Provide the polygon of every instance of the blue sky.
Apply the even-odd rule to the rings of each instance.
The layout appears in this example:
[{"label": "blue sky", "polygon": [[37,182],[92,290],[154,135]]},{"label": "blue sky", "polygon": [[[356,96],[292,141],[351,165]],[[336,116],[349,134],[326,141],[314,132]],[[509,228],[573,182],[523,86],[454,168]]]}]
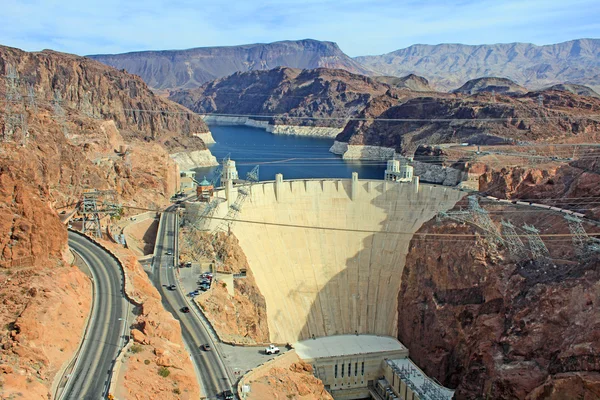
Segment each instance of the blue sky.
[{"label": "blue sky", "polygon": [[0,43],[32,51],[48,48],[78,54],[114,53],[154,49],[177,49],[194,47],[230,45],[310,38],[337,42],[344,52],[352,56],[384,53],[415,44],[461,43],[470,44],[521,42],[548,44],[579,38],[600,38],[600,1],[596,0],[480,0],[445,1],[341,0],[268,0],[264,1],[122,0],[45,0],[2,0],[1,10]]}]

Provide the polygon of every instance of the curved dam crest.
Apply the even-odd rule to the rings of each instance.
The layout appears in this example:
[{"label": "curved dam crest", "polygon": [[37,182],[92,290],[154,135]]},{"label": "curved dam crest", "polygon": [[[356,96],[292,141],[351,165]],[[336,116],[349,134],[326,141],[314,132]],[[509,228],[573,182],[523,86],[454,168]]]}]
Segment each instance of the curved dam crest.
[{"label": "curved dam crest", "polygon": [[[466,193],[452,188],[406,183],[395,183],[378,180],[301,180],[261,182],[253,185],[250,194],[243,205],[239,218],[257,223],[235,222],[232,229],[245,253],[258,285],[266,301],[269,328],[272,342],[285,343],[316,337],[353,333],[396,336],[398,321],[398,295],[410,239],[423,223],[431,219],[440,211],[451,209]],[[223,202],[216,211],[216,216],[225,216],[229,202]],[[269,223],[340,229],[336,230],[270,225],[260,223]],[[231,201],[235,201],[237,188],[233,187]],[[349,230],[364,230],[368,232],[344,231]],[[393,232],[409,232],[401,235]]]}]

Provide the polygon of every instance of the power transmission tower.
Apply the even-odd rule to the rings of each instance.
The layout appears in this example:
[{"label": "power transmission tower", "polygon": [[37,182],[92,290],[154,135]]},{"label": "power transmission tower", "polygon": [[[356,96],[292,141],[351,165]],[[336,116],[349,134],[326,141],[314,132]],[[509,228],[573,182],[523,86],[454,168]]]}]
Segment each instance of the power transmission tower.
[{"label": "power transmission tower", "polygon": [[54,114],[57,121],[61,126],[65,138],[69,139],[69,133],[67,127],[66,128],[65,112],[62,106],[62,97],[58,89],[55,89],[52,103],[53,103]]},{"label": "power transmission tower", "polygon": [[237,196],[235,202],[230,206],[227,214],[214,230],[215,234],[220,231],[226,232],[230,232],[231,227],[235,221],[246,199],[249,195],[253,184],[259,181],[259,166],[255,166],[246,176],[246,181],[250,184],[238,186]]},{"label": "power transmission tower", "polygon": [[476,196],[468,196],[469,206],[469,210],[464,212],[464,210],[448,212],[438,212],[438,221],[447,218],[462,223],[474,225],[482,230],[486,233],[486,241],[490,247],[496,248],[497,244],[503,243],[503,239],[494,223],[491,219],[488,212],[479,205],[478,200]]},{"label": "power transmission tower", "polygon": [[16,141],[20,139],[21,144],[25,145],[28,137],[29,136],[24,101],[20,91],[20,82],[18,73],[12,65],[7,63],[5,73],[6,86],[5,97],[5,124],[2,139],[5,142]]},{"label": "power transmission tower", "polygon": [[593,252],[600,252],[600,240],[589,236],[583,227],[581,219],[575,216],[565,214],[564,217],[567,221],[571,234],[576,256],[581,259],[588,257]]},{"label": "power transmission tower", "polygon": [[515,226],[509,221],[501,220],[502,231],[502,235],[508,247],[510,253],[514,258],[519,259],[525,257],[526,253],[525,246],[516,232]]},{"label": "power transmission tower", "polygon": [[37,113],[38,110],[37,105],[36,99],[35,90],[33,85],[29,84],[27,87],[27,94],[29,106],[34,113]]},{"label": "power transmission tower", "polygon": [[102,190],[88,189],[83,192],[79,213],[83,215],[82,233],[89,233],[101,239],[102,235],[101,225],[100,221],[102,217],[117,215],[121,212],[121,208],[115,201],[116,192],[112,190]]},{"label": "power transmission tower", "polygon": [[95,118],[95,117],[92,105],[90,100],[90,96],[89,92],[85,92],[82,98],[81,104],[80,107],[83,114],[91,118]]},{"label": "power transmission tower", "polygon": [[524,224],[523,229],[527,232],[526,234],[529,244],[530,250],[532,254],[532,259],[537,262],[545,263],[549,263],[551,259],[550,254],[546,246],[543,241],[539,235],[539,230],[534,227],[530,225]]}]

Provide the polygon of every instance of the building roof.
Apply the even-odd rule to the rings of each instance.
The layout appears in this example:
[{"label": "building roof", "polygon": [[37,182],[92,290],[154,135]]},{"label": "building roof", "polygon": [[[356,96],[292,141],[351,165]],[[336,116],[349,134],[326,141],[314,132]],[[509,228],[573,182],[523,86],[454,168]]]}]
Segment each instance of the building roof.
[{"label": "building roof", "polygon": [[200,182],[200,186],[210,186],[211,184],[206,178],[205,176],[204,179]]},{"label": "building roof", "polygon": [[451,400],[454,395],[454,391],[445,387],[440,385],[424,373],[408,358],[389,360],[387,362],[398,375],[401,375],[401,377],[418,396],[422,400]]},{"label": "building roof", "polygon": [[395,351],[407,351],[407,348],[393,337],[370,335],[337,335],[305,340],[293,344],[299,357],[307,360],[320,358],[373,353]]}]

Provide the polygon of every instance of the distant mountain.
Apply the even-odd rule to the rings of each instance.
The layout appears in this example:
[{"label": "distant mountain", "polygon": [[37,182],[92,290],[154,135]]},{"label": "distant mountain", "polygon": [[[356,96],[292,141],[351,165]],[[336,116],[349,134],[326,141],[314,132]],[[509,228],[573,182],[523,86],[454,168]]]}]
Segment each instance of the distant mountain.
[{"label": "distant mountain", "polygon": [[529,91],[527,89],[506,78],[485,77],[471,80],[467,82],[459,88],[452,91],[454,93],[472,94],[483,93],[493,93],[509,95],[525,94]]},{"label": "distant mountain", "polygon": [[374,79],[378,81],[389,85],[396,88],[404,88],[415,91],[433,91],[430,85],[428,80],[422,77],[412,74],[403,77],[383,76],[375,76]]},{"label": "distant mountain", "polygon": [[309,69],[321,67],[343,69],[360,74],[370,74],[371,72],[342,52],[336,43],[306,39],[295,41],[283,41],[265,44],[253,44],[236,46],[195,48],[186,50],[146,51],[108,55],[93,55],[89,57],[118,69],[125,69],[130,73],[138,75],[150,86],[155,89],[174,89],[199,87],[206,82],[238,72],[257,70],[266,70],[281,66],[304,69]]},{"label": "distant mountain", "polygon": [[480,45],[444,44],[436,45],[426,45],[418,44],[383,55],[355,57],[355,61],[384,75],[403,76],[410,74],[415,74],[426,77],[437,89],[448,90],[461,86],[465,81],[486,76],[495,76],[508,78],[530,89],[538,89],[554,84],[567,82],[589,86],[596,91],[600,90],[600,39],[580,39],[557,44],[540,46],[527,43]]},{"label": "distant mountain", "polygon": [[182,90],[171,92],[169,99],[179,103],[201,114],[237,114],[267,116],[276,115],[276,118],[268,118],[272,125],[323,126],[343,128],[348,117],[356,116],[372,98],[385,94],[391,87],[365,76],[351,73],[344,70],[323,68],[302,70],[284,67],[279,67],[272,70],[241,72],[207,83],[199,88]]}]

